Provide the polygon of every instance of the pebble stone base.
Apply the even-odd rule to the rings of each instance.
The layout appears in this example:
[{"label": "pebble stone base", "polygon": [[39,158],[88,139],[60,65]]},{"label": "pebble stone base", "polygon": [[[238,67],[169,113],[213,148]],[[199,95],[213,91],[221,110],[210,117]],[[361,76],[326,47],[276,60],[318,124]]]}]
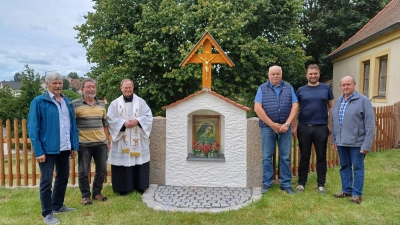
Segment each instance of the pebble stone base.
[{"label": "pebble stone base", "polygon": [[225,211],[236,210],[245,206],[253,202],[261,199],[261,188],[244,188],[222,187],[209,187],[177,186],[168,186],[152,184],[150,186],[142,196],[142,199],[147,206],[156,210],[169,211],[196,212],[213,212],[213,213]]}]

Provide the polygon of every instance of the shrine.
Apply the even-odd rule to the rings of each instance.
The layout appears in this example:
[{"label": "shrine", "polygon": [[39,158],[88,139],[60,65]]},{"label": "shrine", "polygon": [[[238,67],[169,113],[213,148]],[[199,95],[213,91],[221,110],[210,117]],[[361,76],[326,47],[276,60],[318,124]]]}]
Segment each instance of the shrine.
[{"label": "shrine", "polygon": [[[184,66],[189,63],[202,63],[202,89],[197,92],[162,108],[166,111],[166,155],[165,184],[181,186],[242,187],[247,187],[247,123],[246,112],[249,108],[233,101],[211,90],[212,84],[212,64],[228,64],[231,68],[234,64],[207,31],[179,66]],[[202,52],[197,51],[201,48]]]}]

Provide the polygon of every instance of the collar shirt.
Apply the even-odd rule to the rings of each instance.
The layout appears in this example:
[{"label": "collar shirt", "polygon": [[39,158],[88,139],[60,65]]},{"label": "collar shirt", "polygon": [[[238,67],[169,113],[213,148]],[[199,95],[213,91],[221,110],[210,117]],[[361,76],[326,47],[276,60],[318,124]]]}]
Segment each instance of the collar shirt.
[{"label": "collar shirt", "polygon": [[341,105],[339,111],[339,121],[341,127],[342,125],[342,124],[345,112],[346,107],[349,101],[354,95],[354,92],[353,94],[349,96],[347,100],[346,101],[343,97],[341,103]]},{"label": "collar shirt", "polygon": [[60,151],[62,151],[71,150],[70,133],[70,119],[69,110],[67,105],[64,99],[64,97],[61,93],[61,102],[58,102],[55,95],[49,91],[49,96],[55,104],[57,106],[59,114],[60,136]]}]

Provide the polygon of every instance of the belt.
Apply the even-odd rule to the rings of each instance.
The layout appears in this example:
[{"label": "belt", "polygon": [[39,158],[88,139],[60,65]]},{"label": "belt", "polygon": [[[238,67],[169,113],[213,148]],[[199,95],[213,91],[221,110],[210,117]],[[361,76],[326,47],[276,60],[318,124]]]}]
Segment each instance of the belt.
[{"label": "belt", "polygon": [[324,126],[328,124],[302,124],[306,126],[312,126],[310,127],[317,126]]}]

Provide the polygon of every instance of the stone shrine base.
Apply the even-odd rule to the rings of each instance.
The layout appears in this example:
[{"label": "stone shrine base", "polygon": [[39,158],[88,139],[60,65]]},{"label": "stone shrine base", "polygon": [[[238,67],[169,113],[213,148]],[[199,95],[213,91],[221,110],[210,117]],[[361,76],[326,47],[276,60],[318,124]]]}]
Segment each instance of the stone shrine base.
[{"label": "stone shrine base", "polygon": [[236,210],[245,206],[253,202],[261,199],[261,188],[244,188],[222,187],[209,187],[177,186],[170,186],[151,184],[150,186],[142,196],[143,200],[147,206],[156,210],[169,211],[198,212],[218,212]]}]

